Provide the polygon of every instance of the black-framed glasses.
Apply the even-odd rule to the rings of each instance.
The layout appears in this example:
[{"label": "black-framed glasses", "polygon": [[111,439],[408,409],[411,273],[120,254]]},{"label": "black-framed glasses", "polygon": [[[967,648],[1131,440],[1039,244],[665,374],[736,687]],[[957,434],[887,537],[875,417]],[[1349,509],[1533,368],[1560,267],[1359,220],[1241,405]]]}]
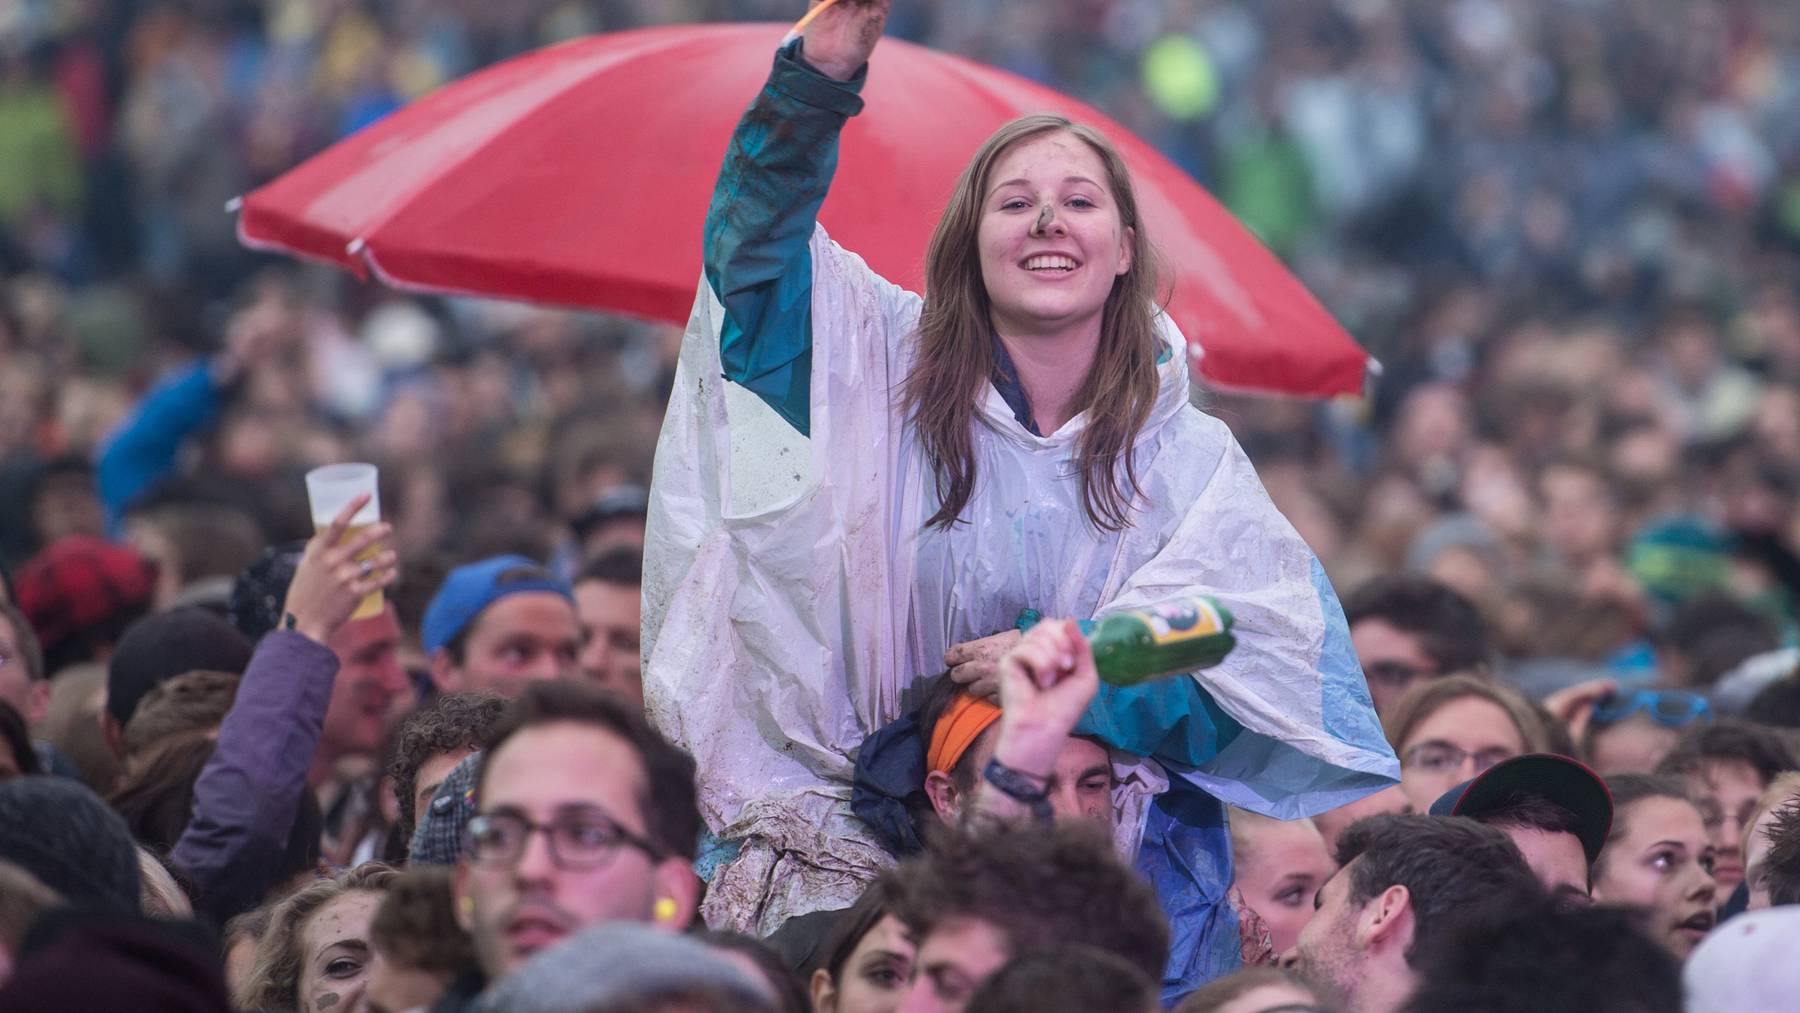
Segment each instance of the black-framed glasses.
[{"label": "black-framed glasses", "polygon": [[664,857],[663,851],[651,841],[630,831],[599,811],[578,811],[562,814],[547,822],[539,823],[513,812],[478,814],[469,821],[465,835],[465,852],[474,864],[503,867],[516,865],[533,833],[545,833],[552,862],[559,868],[574,871],[589,871],[607,864],[622,845],[643,851],[654,863]]},{"label": "black-framed glasses", "polygon": [[1433,773],[1447,773],[1460,770],[1466,760],[1473,758],[1475,762],[1475,773],[1480,774],[1495,765],[1516,755],[1514,751],[1499,747],[1476,751],[1468,751],[1446,742],[1431,741],[1416,745],[1406,751],[1402,759],[1403,766]]}]

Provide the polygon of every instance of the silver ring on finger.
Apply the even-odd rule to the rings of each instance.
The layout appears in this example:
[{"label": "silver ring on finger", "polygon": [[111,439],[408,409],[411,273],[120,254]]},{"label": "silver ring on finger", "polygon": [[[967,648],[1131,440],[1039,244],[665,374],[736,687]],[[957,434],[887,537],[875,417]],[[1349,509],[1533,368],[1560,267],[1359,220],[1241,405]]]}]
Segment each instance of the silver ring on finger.
[{"label": "silver ring on finger", "polygon": [[358,563],[360,575],[365,579],[369,577],[373,571],[374,565],[371,560],[363,560]]}]

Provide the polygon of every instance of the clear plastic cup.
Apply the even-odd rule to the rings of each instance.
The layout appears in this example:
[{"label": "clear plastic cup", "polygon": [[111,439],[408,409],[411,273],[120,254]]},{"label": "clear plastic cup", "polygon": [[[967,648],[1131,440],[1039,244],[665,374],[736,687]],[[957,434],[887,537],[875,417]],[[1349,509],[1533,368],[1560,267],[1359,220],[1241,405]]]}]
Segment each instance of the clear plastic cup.
[{"label": "clear plastic cup", "polygon": [[[371,498],[353,517],[342,540],[348,541],[380,520],[379,494],[377,487],[378,470],[375,465],[366,463],[341,463],[316,468],[308,472],[305,477],[311,513],[316,532],[325,532],[348,503],[358,495],[367,492]],[[384,607],[384,596],[379,590],[364,597],[351,618],[364,619],[378,615]],[[382,550],[378,543],[359,554],[358,559],[370,559]]]}]

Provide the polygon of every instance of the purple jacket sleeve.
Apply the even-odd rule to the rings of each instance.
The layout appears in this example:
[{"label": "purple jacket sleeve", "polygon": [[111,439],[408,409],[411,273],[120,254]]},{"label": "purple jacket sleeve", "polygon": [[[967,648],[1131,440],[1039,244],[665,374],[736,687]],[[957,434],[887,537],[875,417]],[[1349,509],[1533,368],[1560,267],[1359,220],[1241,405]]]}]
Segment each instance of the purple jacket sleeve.
[{"label": "purple jacket sleeve", "polygon": [[172,861],[190,877],[197,896],[196,909],[221,923],[261,902],[283,854],[320,734],[339,663],[332,650],[299,633],[277,630],[263,637],[245,673],[234,704],[221,726],[215,751],[196,782],[191,820],[173,850]]}]

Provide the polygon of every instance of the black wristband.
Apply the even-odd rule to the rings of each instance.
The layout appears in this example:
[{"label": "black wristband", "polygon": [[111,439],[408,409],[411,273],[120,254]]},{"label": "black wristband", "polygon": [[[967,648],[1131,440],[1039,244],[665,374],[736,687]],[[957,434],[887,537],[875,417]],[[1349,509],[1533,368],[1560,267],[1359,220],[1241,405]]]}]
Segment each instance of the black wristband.
[{"label": "black wristband", "polygon": [[1004,765],[996,759],[991,758],[983,771],[984,779],[1009,798],[1028,807],[1035,821],[1041,824],[1053,823],[1054,815],[1047,792],[1035,782],[1032,776]]}]

